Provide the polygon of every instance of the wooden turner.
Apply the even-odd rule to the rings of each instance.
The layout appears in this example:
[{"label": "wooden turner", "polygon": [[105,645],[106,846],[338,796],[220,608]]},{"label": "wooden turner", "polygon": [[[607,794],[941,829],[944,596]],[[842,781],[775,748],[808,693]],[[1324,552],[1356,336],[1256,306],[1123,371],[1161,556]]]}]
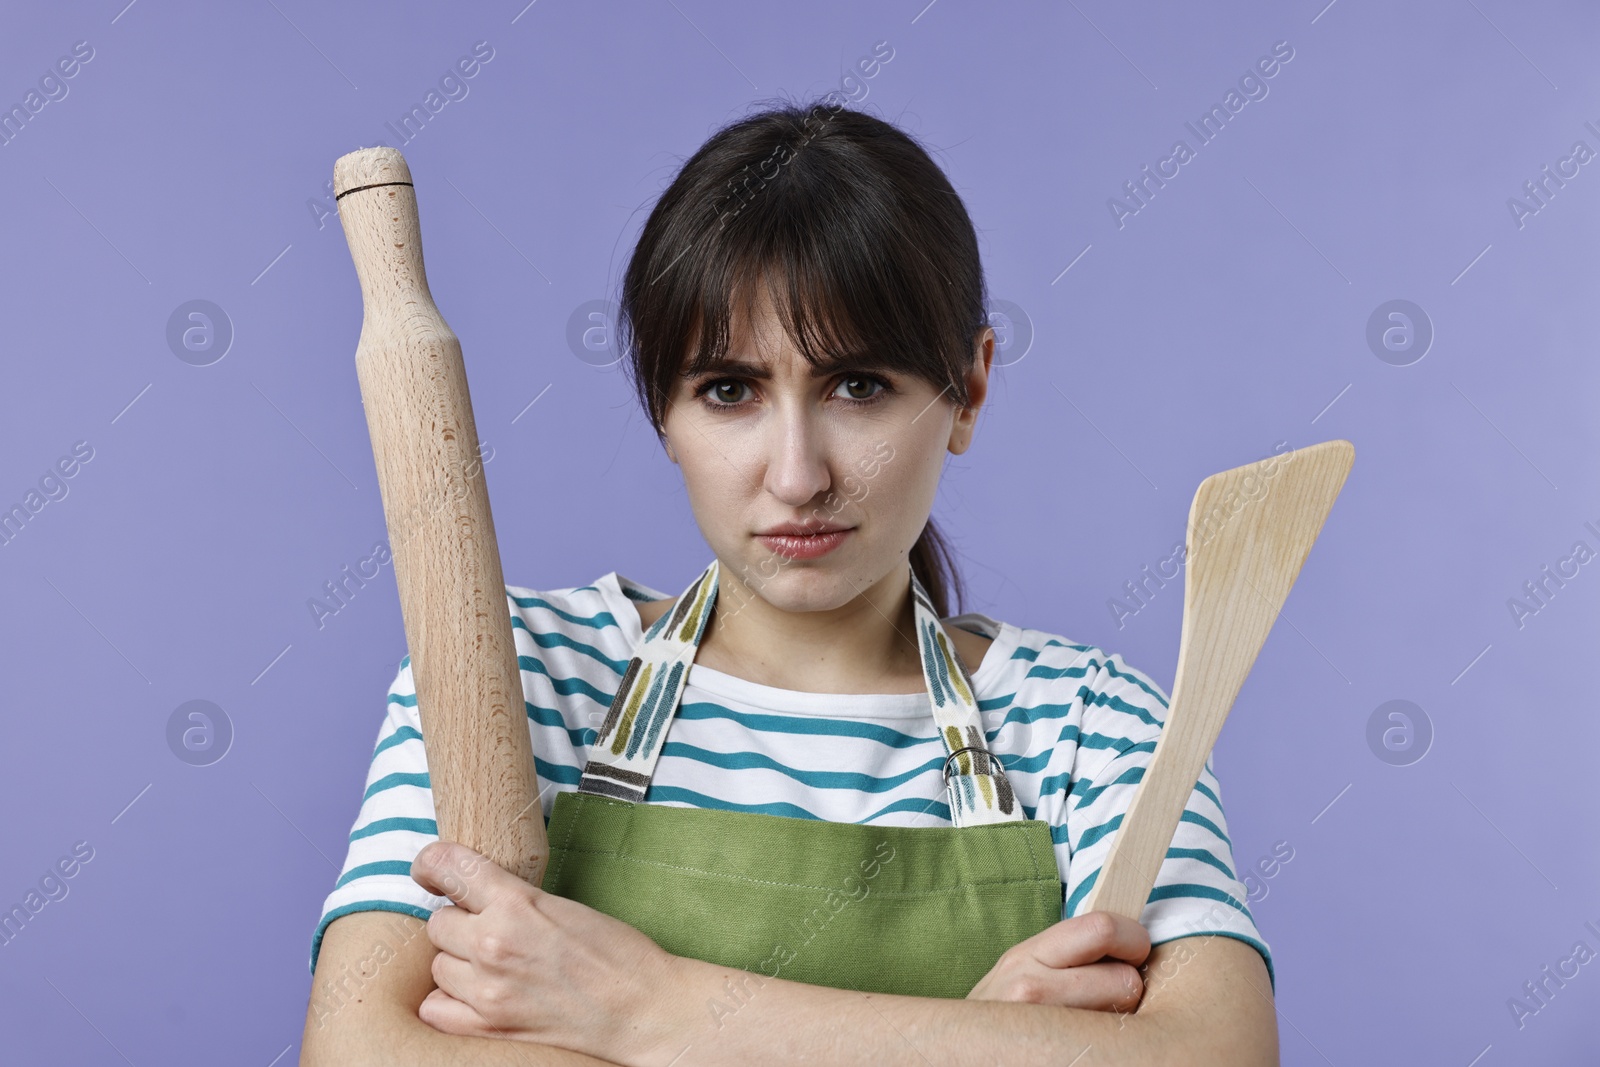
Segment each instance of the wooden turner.
[{"label": "wooden turner", "polygon": [[1331,440],[1212,475],[1201,483],[1192,502],[1187,531],[1185,598],[1176,675],[1162,733],[1082,911],[1102,910],[1139,920],[1186,805],[1233,704],[1352,466],[1355,448],[1348,440]]}]

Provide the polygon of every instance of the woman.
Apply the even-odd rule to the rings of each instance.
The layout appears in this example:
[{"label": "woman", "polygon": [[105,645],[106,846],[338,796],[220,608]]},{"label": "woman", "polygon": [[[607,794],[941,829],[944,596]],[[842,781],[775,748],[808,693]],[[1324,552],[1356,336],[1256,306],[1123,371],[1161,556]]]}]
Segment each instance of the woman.
[{"label": "woman", "polygon": [[508,591],[552,853],[542,890],[529,886],[460,845],[439,843],[408,658],[394,681],[346,863],[312,942],[313,991],[303,1062],[334,1062],[358,1053],[401,1064],[454,1054],[505,1063],[693,1063],[922,1062],[925,1047],[962,1062],[1068,1062],[1095,1045],[1103,1062],[1157,1062],[1276,1063],[1271,961],[1235,877],[1216,778],[1207,763],[1140,922],[1080,911],[1164,722],[1165,696],[1150,679],[1101,649],[972,613],[948,617],[951,566],[929,517],[945,455],[966,452],[987,393],[994,346],[975,231],[960,198],[926,152],[892,124],[830,103],[765,111],[720,130],[683,166],[648,218],[623,280],[620,335],[636,391],[683,483],[713,561],[676,597],[611,572],[582,588]]}]

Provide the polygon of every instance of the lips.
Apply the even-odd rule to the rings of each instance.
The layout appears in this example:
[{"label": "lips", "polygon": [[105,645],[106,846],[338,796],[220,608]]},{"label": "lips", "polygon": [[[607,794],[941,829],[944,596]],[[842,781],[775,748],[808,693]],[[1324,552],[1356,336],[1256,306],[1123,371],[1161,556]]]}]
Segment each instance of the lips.
[{"label": "lips", "polygon": [[843,525],[830,523],[815,524],[797,523],[782,523],[760,532],[757,536],[804,536],[829,533],[849,529]]},{"label": "lips", "polygon": [[771,551],[779,555],[795,560],[816,559],[832,551],[847,539],[852,528],[835,528],[821,532],[798,534],[757,534],[757,539]]}]

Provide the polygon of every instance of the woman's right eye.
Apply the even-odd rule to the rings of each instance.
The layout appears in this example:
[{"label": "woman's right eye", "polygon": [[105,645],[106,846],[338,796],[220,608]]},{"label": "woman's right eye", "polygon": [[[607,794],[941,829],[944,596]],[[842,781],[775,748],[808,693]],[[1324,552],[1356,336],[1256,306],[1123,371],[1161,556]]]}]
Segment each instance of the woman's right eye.
[{"label": "woman's right eye", "polygon": [[728,398],[725,391],[731,389],[736,395],[738,390],[746,387],[744,382],[738,379],[730,378],[709,381],[696,389],[695,396],[704,397],[708,394],[714,394],[715,399],[706,401],[711,407],[737,407],[740,401]]}]

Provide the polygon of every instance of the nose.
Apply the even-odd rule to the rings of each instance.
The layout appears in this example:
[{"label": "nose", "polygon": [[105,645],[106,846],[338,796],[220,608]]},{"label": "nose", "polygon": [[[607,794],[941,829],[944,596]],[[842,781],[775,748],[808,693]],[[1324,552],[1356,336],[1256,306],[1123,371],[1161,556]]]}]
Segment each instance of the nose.
[{"label": "nose", "polygon": [[765,489],[775,497],[791,507],[800,508],[814,501],[831,486],[832,477],[828,460],[829,446],[826,433],[811,412],[797,409],[793,404],[781,404],[766,426],[768,436],[763,446],[766,454]]}]

